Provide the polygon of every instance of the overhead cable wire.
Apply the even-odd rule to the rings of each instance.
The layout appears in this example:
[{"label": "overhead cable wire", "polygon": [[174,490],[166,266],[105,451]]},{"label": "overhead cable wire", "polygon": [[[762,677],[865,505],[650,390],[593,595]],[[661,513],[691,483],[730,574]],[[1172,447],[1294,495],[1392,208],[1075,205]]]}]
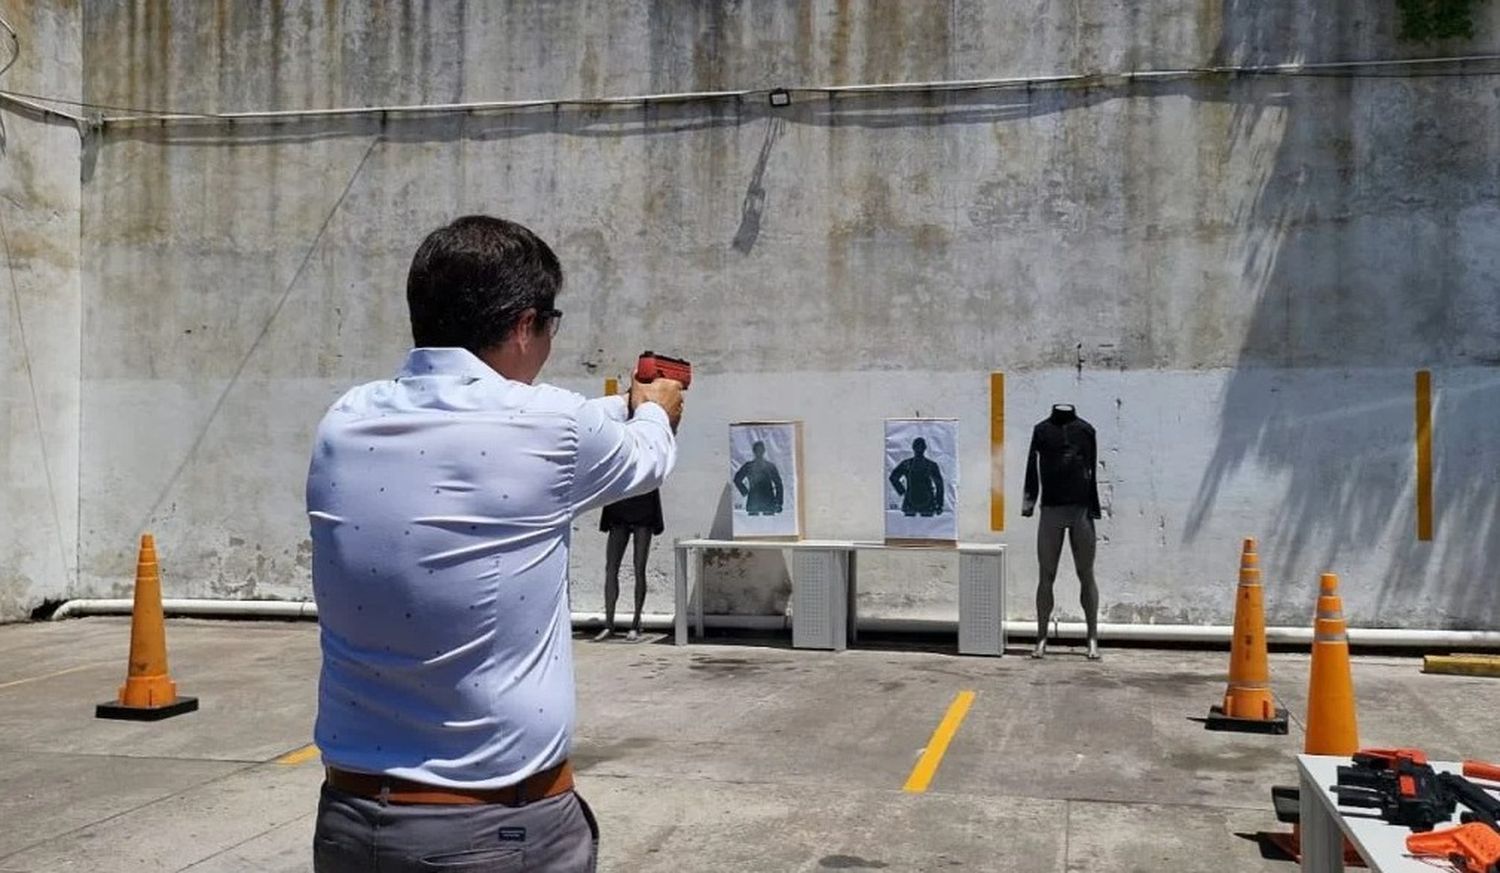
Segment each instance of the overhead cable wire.
[{"label": "overhead cable wire", "polygon": [[5,20],[3,16],[0,16],[0,25],[9,35],[13,50],[11,56],[0,70],[0,75],[3,75],[18,60],[20,53],[19,37],[14,28]]},{"label": "overhead cable wire", "polygon": [[[843,85],[817,85],[661,93],[606,97],[571,97],[280,110],[220,111],[183,111],[133,107],[67,99],[0,89],[0,97],[46,102],[120,114],[104,116],[98,120],[103,125],[260,121],[270,122],[317,118],[419,115],[513,111],[548,108],[597,108],[764,98],[774,92],[829,97],[899,93],[994,90],[1116,84],[1222,76],[1346,77],[1351,78],[1392,77],[1408,78],[1500,75],[1500,67],[1468,70],[1426,69],[1441,66],[1500,62],[1500,52],[1458,56],[1358,60],[1303,63],[1213,65],[1173,69],[1097,72],[960,80],[916,81]],[[1399,71],[1394,73],[1371,72],[1382,69]]]},{"label": "overhead cable wire", "polygon": [[[58,98],[26,94],[0,89],[0,102],[9,103],[37,113],[59,117],[77,124],[87,122],[83,117],[58,110],[34,101],[43,101],[49,103],[63,103],[68,102]],[[0,76],[7,71],[18,61],[21,51],[18,33],[4,17],[0,15],[0,26],[8,35],[12,48],[12,55],[0,68]]]},{"label": "overhead cable wire", "polygon": [[378,146],[384,141],[380,136],[372,138],[308,245],[291,277],[281,291],[248,348],[240,355],[238,363],[220,392],[214,404],[198,429],[198,433],[161,489],[137,529],[145,529],[150,527],[158,511],[190,464],[194,461],[230,395],[238,385],[253,358],[264,342],[321,246],[334,219],[338,216],[361,174]]},{"label": "overhead cable wire", "polygon": [[5,257],[5,268],[8,276],[15,321],[14,325],[19,341],[22,363],[32,404],[42,470],[46,486],[59,553],[60,567],[65,576],[73,569],[69,564],[68,555],[56,484],[53,477],[53,461],[48,450],[48,429],[44,420],[43,404],[38,387],[32,357],[32,351],[27,332],[25,314],[21,299],[21,291],[15,268],[15,258],[10,245],[10,235],[2,212],[0,215],[0,245]]}]

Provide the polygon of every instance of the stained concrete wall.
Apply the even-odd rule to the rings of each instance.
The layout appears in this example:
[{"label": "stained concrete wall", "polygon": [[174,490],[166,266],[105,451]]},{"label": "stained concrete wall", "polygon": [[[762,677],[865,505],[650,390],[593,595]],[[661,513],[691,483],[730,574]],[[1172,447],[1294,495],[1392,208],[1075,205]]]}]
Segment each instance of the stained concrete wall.
[{"label": "stained concrete wall", "polygon": [[[664,494],[672,537],[725,531],[725,424],[738,418],[791,417],[807,421],[809,528],[817,537],[878,537],[880,419],[922,413],[962,418],[962,535],[1012,544],[1010,613],[1029,616],[1033,525],[1015,517],[1028,426],[1055,401],[1075,401],[1100,430],[1108,516],[1100,559],[1106,617],[1126,621],[1228,621],[1239,537],[1262,536],[1273,621],[1305,622],[1318,570],[1341,570],[1352,616],[1363,624],[1464,627],[1500,624],[1492,567],[1500,552],[1500,453],[1493,440],[1500,390],[1498,77],[1199,77],[1189,82],[803,99],[780,111],[752,101],[259,123],[107,125],[85,193],[80,592],[124,591],[136,532],[152,526],[163,542],[170,594],[297,598],[309,592],[301,488],[311,430],[323,407],[351,382],[389,375],[407,343],[401,287],[409,256],[426,230],[465,211],[497,212],[529,223],[556,245],[570,275],[551,378],[593,392],[644,346],[679,350],[697,364],[679,474]],[[100,103],[158,109],[292,108],[955,78],[1478,52],[1500,45],[1500,13],[1486,9],[1474,40],[1446,46],[1397,45],[1390,10],[1349,3],[994,4],[398,2],[347,4],[122,3],[85,2],[85,96]],[[948,560],[924,553],[863,563],[862,609],[884,615],[951,615],[956,601]],[[1437,539],[1414,540],[1412,370],[1437,371]],[[712,562],[710,610],[764,612],[785,608],[785,566],[776,557],[724,554]],[[1008,373],[1007,532],[988,531],[987,372]],[[586,518],[577,532],[574,608],[598,608],[601,542]],[[666,550],[654,559],[652,608],[666,608]]]},{"label": "stained concrete wall", "polygon": [[[75,125],[5,101],[0,104],[0,297],[0,428],[4,442],[0,450],[0,621],[23,617],[43,599],[63,597],[76,577],[79,482],[79,424],[81,292],[80,134]],[[24,0],[0,0],[0,15],[18,31],[20,55],[0,79],[0,89],[49,94],[79,100],[82,90],[82,12],[77,2],[37,4]],[[18,45],[0,32],[0,66],[13,56]]]}]

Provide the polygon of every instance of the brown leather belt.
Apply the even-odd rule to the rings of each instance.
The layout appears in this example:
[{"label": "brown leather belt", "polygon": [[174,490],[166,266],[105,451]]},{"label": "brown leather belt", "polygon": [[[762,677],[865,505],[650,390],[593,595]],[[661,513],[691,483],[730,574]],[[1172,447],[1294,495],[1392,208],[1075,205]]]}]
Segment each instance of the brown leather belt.
[{"label": "brown leather belt", "polygon": [[507,806],[519,806],[567,792],[575,786],[570,762],[565,762],[535,774],[515,785],[492,789],[461,789],[442,787],[388,776],[350,772],[332,767],[326,768],[326,781],[329,786],[346,793],[394,804],[433,804],[466,805],[496,804]]}]

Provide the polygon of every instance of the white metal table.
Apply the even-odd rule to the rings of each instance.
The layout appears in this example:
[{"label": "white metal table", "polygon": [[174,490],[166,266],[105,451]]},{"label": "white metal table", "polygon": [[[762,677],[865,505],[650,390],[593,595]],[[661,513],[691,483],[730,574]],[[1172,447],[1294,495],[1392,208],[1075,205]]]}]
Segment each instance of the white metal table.
[{"label": "white metal table", "polygon": [[[689,640],[688,610],[694,613],[694,630],[700,639],[704,634],[704,552],[713,549],[755,549],[793,552],[793,646],[842,650],[856,638],[857,553],[861,551],[931,552],[956,552],[959,557],[959,652],[965,654],[1001,655],[1004,647],[1003,623],[1005,571],[1005,545],[996,543],[960,543],[950,546],[912,546],[873,541],[831,540],[805,540],[793,541],[690,539],[675,542],[675,644],[684,646]],[[803,629],[808,628],[807,616],[814,611],[831,632],[811,642],[798,629],[797,606],[803,610]]]},{"label": "white metal table", "polygon": [[[1299,755],[1297,760],[1300,776],[1301,869],[1307,873],[1336,873],[1345,869],[1343,862],[1343,838],[1347,838],[1374,873],[1432,873],[1445,868],[1406,854],[1405,839],[1413,832],[1408,828],[1387,823],[1377,817],[1374,810],[1339,809],[1331,788],[1337,781],[1336,767],[1352,763],[1350,757]],[[1431,761],[1431,766],[1438,772],[1461,772],[1461,763]],[[1461,806],[1452,819],[1452,824],[1457,825]]]}]

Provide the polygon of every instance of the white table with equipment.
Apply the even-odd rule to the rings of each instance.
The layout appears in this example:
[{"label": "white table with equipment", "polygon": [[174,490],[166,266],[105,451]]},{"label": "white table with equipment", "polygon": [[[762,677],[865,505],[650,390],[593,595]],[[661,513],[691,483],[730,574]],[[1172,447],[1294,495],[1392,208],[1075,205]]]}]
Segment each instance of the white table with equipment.
[{"label": "white table with equipment", "polygon": [[813,540],[796,541],[689,539],[675,542],[675,644],[684,646],[689,640],[688,611],[693,609],[696,636],[704,636],[704,553],[709,550],[773,550],[791,552],[793,647],[843,650],[856,639],[857,553],[865,550],[929,554],[957,553],[959,561],[959,653],[1001,656],[1004,648],[1003,626],[1005,571],[1005,545],[996,543],[958,543],[947,546],[917,546],[871,541]]},{"label": "white table with equipment", "polygon": [[[1353,763],[1350,757],[1299,755],[1297,759],[1300,777],[1301,870],[1305,873],[1336,873],[1343,870],[1343,840],[1346,836],[1373,873],[1435,873],[1452,868],[1440,859],[1424,859],[1407,855],[1406,840],[1412,833],[1410,828],[1382,821],[1374,809],[1340,808],[1330,786],[1337,784],[1337,767]],[[1430,766],[1437,772],[1461,773],[1462,763],[1430,761]],[[1437,831],[1459,824],[1460,805],[1448,825],[1438,824]]]}]

